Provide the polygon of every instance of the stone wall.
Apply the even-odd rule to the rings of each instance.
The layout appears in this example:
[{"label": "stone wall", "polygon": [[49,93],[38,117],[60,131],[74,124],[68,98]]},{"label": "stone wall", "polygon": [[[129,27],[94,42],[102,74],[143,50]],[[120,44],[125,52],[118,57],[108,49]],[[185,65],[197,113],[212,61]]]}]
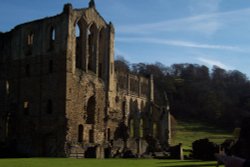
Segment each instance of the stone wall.
[{"label": "stone wall", "polygon": [[[66,139],[68,144],[71,145],[75,144],[82,147],[83,152],[91,149],[95,149],[96,153],[100,151],[102,147],[97,146],[105,143],[105,126],[104,122],[106,110],[106,106],[109,77],[109,68],[110,64],[108,63],[109,57],[109,44],[108,40],[109,34],[109,26],[98,13],[94,7],[80,10],[74,9],[69,5],[67,7],[69,11],[69,30],[67,52],[66,95],[66,117],[68,121],[67,127],[68,127]],[[79,34],[77,34],[77,29],[79,30]],[[79,129],[80,125],[83,128]],[[71,150],[67,151],[71,153]]]},{"label": "stone wall", "polygon": [[150,97],[149,96],[151,91],[150,84],[150,78],[146,78],[141,76],[130,74],[124,73],[117,71],[116,75],[117,81],[117,90],[122,93],[136,96],[146,98]]},{"label": "stone wall", "polygon": [[5,98],[4,111],[1,107],[1,113],[5,127],[5,136],[0,136],[6,140],[13,141],[16,145],[17,151],[23,154],[34,156],[64,156],[65,124],[65,74],[65,54],[67,49],[66,45],[67,29],[67,15],[63,13],[60,15],[23,24],[16,27],[6,34],[10,38],[4,38],[4,50],[0,55],[5,59],[1,59],[2,67],[0,79],[2,83],[8,83],[8,93]]}]

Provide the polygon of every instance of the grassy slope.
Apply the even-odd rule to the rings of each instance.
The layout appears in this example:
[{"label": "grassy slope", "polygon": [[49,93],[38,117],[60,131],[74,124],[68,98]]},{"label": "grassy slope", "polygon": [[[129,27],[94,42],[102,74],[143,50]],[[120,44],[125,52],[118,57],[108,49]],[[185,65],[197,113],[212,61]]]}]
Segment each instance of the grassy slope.
[{"label": "grassy slope", "polygon": [[181,143],[184,145],[184,148],[189,148],[192,146],[192,142],[196,140],[204,138],[208,138],[209,140],[218,144],[220,144],[226,139],[232,138],[232,137],[231,133],[224,130],[219,129],[213,126],[195,122],[186,122],[179,121],[176,128],[176,134],[174,138],[173,139],[172,144],[176,144]]},{"label": "grassy slope", "polygon": [[200,167],[204,166],[209,167],[214,167],[216,163],[214,162],[191,161],[166,160],[160,160],[148,159],[144,160],[140,159],[107,159],[103,160],[89,159],[77,159],[57,158],[59,159],[51,158],[52,159],[46,158],[29,158],[27,159],[0,159],[0,166],[5,167],[175,167],[173,166],[186,167],[198,166]]}]

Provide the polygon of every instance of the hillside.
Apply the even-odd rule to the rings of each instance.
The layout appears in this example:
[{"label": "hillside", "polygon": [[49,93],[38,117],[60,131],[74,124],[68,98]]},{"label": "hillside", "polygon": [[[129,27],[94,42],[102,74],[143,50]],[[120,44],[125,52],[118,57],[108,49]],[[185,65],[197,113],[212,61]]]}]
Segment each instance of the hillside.
[{"label": "hillside", "polygon": [[173,145],[181,143],[184,145],[184,148],[191,148],[192,146],[192,142],[199,139],[208,138],[209,140],[218,144],[220,144],[226,139],[228,139],[233,138],[232,134],[233,133],[228,131],[220,129],[214,126],[199,122],[183,121],[178,121],[176,128],[176,133],[172,141],[172,143]]}]

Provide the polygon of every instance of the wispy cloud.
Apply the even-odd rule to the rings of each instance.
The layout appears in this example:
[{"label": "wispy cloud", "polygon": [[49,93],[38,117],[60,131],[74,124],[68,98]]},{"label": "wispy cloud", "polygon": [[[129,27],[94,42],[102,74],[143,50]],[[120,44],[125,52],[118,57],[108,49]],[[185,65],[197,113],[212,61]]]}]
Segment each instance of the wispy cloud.
[{"label": "wispy cloud", "polygon": [[180,31],[192,31],[197,33],[197,32],[210,35],[216,32],[226,24],[229,22],[237,21],[242,18],[245,19],[249,18],[250,14],[250,8],[246,8],[246,9],[224,12],[218,12],[193,16],[179,19],[161,21],[161,22],[148,23],[144,24],[130,25],[117,26],[117,29],[118,33],[127,34],[150,34],[162,32],[173,31],[177,32]]},{"label": "wispy cloud", "polygon": [[133,25],[118,26],[117,29],[118,33],[123,33],[142,34],[150,34],[162,32],[171,31],[194,31],[203,33],[208,34],[214,33],[220,26],[220,24],[214,20],[216,16],[215,16],[199,15],[201,16],[196,16],[180,19],[163,21],[159,22],[143,24]]},{"label": "wispy cloud", "polygon": [[219,7],[221,0],[189,0],[189,7],[188,7],[191,13],[194,14],[205,14],[217,12],[219,11]]},{"label": "wispy cloud", "polygon": [[128,55],[128,54],[124,52],[117,48],[115,48],[115,55],[118,56],[127,57]]},{"label": "wispy cloud", "polygon": [[138,38],[129,37],[125,38],[117,38],[116,41],[119,42],[133,43],[137,42],[144,43],[149,43],[158,44],[174,46],[181,47],[197,48],[206,49],[214,49],[225,50],[238,51],[242,51],[242,49],[236,46],[220,45],[214,45],[198,43],[193,42],[189,41],[175,40],[164,39],[154,38]]},{"label": "wispy cloud", "polygon": [[200,61],[200,62],[205,64],[211,67],[214,66],[214,65],[224,69],[229,70],[233,68],[217,60],[213,60],[201,57],[200,57],[196,59],[199,61]]}]

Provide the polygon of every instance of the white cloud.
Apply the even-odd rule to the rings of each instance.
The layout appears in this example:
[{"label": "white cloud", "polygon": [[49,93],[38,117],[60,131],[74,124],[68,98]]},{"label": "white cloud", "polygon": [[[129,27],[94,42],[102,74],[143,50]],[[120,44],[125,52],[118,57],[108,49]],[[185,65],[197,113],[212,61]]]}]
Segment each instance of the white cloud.
[{"label": "white cloud", "polygon": [[119,49],[119,48],[116,47],[115,50],[115,59],[119,58],[117,57],[122,57],[129,60],[132,59],[133,55],[129,54],[130,53],[124,52],[124,51]]},{"label": "white cloud", "polygon": [[115,55],[118,56],[127,57],[128,55],[128,54],[124,52],[117,48],[115,48]]},{"label": "white cloud", "polygon": [[174,46],[183,47],[195,48],[208,49],[216,49],[223,50],[238,51],[242,51],[242,49],[236,46],[220,45],[214,45],[198,43],[193,42],[189,41],[175,40],[164,39],[154,38],[138,38],[129,37],[125,38],[117,38],[116,41],[119,42],[133,43],[137,42],[144,43],[149,43],[158,44]]},{"label": "white cloud", "polygon": [[162,32],[173,31],[194,31],[202,33],[209,34],[214,33],[220,26],[220,24],[214,21],[215,17],[216,16],[199,15],[201,16],[195,16],[181,19],[171,20],[153,23],[143,24],[134,25],[118,26],[117,29],[118,33],[124,33],[143,34],[150,34]]},{"label": "white cloud", "polygon": [[189,3],[189,9],[192,14],[204,14],[218,12],[219,10],[219,5],[221,1],[222,0],[190,0]]},{"label": "white cloud", "polygon": [[158,33],[171,31],[172,32],[179,32],[179,31],[183,32],[187,31],[190,32],[201,33],[206,35],[210,35],[215,33],[220,29],[227,24],[229,24],[235,21],[246,20],[250,17],[250,8],[246,8],[246,9],[224,12],[218,12],[193,16],[179,19],[161,21],[161,22],[148,23],[144,24],[131,25],[117,26],[117,32],[123,34],[154,34]]},{"label": "white cloud", "polygon": [[217,60],[213,60],[205,58],[200,57],[196,59],[201,62],[206,64],[207,65],[211,67],[214,66],[214,65],[224,69],[229,70],[233,68]]}]

